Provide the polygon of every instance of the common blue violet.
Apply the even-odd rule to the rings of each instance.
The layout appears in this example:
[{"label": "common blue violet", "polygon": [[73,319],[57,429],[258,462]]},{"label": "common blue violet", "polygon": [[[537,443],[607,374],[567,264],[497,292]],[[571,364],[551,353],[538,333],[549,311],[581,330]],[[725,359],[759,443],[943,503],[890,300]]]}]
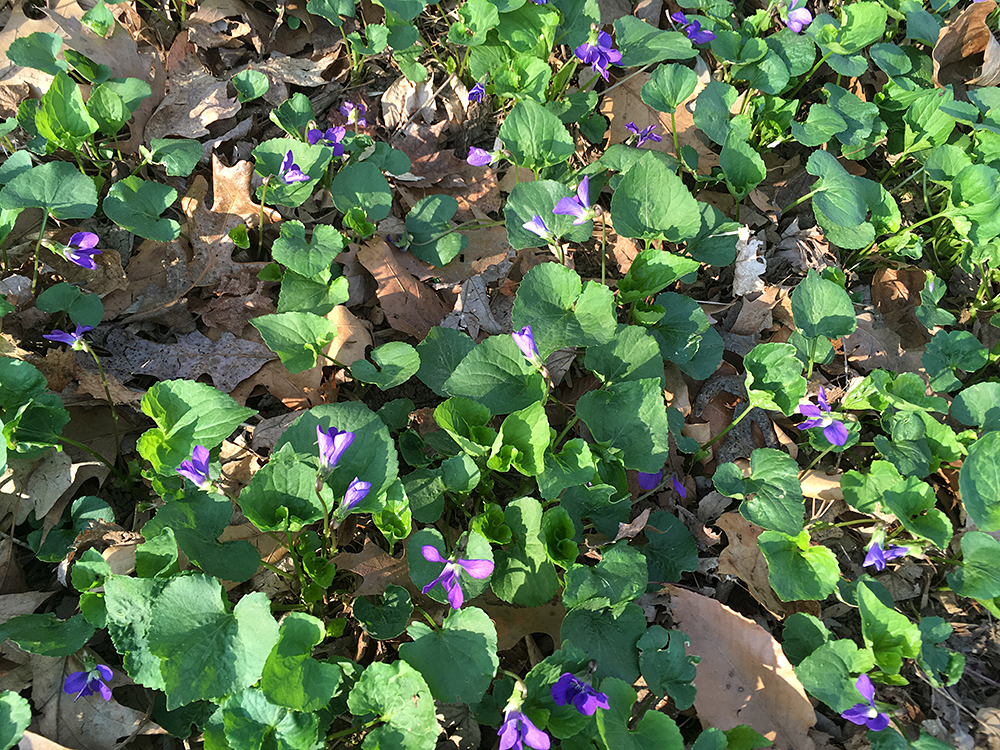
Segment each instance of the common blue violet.
[{"label": "common blue violet", "polygon": [[93,330],[93,327],[87,326],[77,325],[75,331],[71,333],[58,330],[54,330],[49,334],[43,334],[43,338],[53,341],[63,343],[71,347],[73,350],[80,351],[84,350],[86,343],[83,339],[83,334]]},{"label": "common blue violet", "polygon": [[77,265],[90,270],[96,270],[96,265],[93,256],[102,252],[96,248],[100,238],[95,234],[90,232],[77,232],[72,235],[69,242],[59,254],[67,260]]},{"label": "common blue violet", "polygon": [[577,189],[577,195],[571,198],[565,197],[559,200],[553,210],[553,214],[560,215],[574,216],[573,225],[580,225],[596,217],[596,212],[591,206],[589,195],[589,176],[584,176]]},{"label": "common blue violet", "polygon": [[592,716],[598,708],[609,709],[608,695],[599,692],[588,682],[580,679],[571,673],[566,672],[551,686],[551,697],[556,704],[562,706],[571,703],[581,715]]},{"label": "common blue violet", "polygon": [[887,714],[878,711],[874,704],[874,687],[867,674],[861,674],[856,681],[856,687],[866,702],[856,704],[842,713],[843,718],[857,725],[865,725],[872,731],[879,732],[887,728],[890,720]]},{"label": "common blue violet", "polygon": [[104,681],[113,679],[113,672],[110,667],[98,664],[93,670],[73,672],[68,675],[64,681],[63,691],[68,694],[75,694],[74,703],[81,697],[86,697],[98,693],[104,700],[109,701],[112,696],[111,690]]},{"label": "common blue violet", "polygon": [[819,407],[812,404],[799,405],[799,413],[810,418],[797,425],[798,430],[804,430],[816,427],[822,427],[824,436],[829,443],[836,446],[842,446],[846,444],[848,437],[848,431],[844,423],[831,416],[831,410],[828,404],[824,387],[820,386],[818,394]]},{"label": "common blue violet", "polygon": [[893,546],[883,549],[879,541],[874,541],[870,547],[863,563],[863,567],[874,567],[876,571],[881,571],[885,569],[887,562],[904,556],[908,553],[908,548],[899,546]]},{"label": "common blue violet", "polygon": [[279,172],[279,176],[285,184],[290,184],[307,181],[311,179],[309,175],[303,173],[297,164],[295,164],[293,152],[289,150],[283,160]]},{"label": "common blue violet", "polygon": [[459,559],[451,560],[445,559],[433,545],[422,545],[421,550],[424,559],[430,562],[444,563],[444,567],[440,575],[422,588],[422,593],[426,594],[440,582],[445,591],[450,605],[454,609],[460,609],[464,601],[464,595],[460,587],[459,576],[461,571],[476,579],[484,579],[492,573],[494,568],[494,563],[484,559]]},{"label": "common blue violet", "polygon": [[622,59],[622,53],[613,48],[611,36],[603,31],[599,31],[595,39],[580,45],[574,51],[577,58],[586,64],[590,64],[594,71],[600,74],[605,81],[609,80],[608,66],[617,63]]},{"label": "common blue violet", "polygon": [[355,439],[355,433],[348,431],[343,431],[331,426],[326,432],[317,424],[317,435],[321,468],[321,473],[328,474],[332,471],[343,454]]},{"label": "common blue violet", "polygon": [[500,737],[499,750],[522,750],[526,746],[538,750],[546,750],[550,748],[551,740],[547,734],[535,726],[527,716],[518,710],[512,708],[505,712],[504,721],[497,733]]},{"label": "common blue violet", "polygon": [[677,23],[682,25],[682,29],[689,39],[696,44],[703,44],[713,40],[717,37],[713,32],[706,30],[702,30],[700,22],[696,20],[689,21],[684,13],[679,12],[671,14],[671,19]]},{"label": "common blue violet", "polygon": [[209,450],[202,446],[196,445],[193,450],[192,458],[182,461],[180,467],[176,469],[176,472],[189,479],[201,489],[205,489],[209,486],[210,482],[208,471],[209,465]]}]

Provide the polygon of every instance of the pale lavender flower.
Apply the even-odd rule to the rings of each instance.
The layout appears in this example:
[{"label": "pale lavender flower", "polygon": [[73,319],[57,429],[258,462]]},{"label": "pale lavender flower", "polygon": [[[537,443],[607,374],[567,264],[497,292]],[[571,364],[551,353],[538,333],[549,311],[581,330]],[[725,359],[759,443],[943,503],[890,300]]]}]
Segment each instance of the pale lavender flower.
[{"label": "pale lavender flower", "polygon": [[514,341],[520,350],[529,361],[535,364],[541,364],[541,359],[534,340],[532,330],[530,325],[526,325],[522,329],[511,334]]},{"label": "pale lavender flower", "polygon": [[611,36],[603,31],[598,31],[596,42],[589,42],[582,44],[575,49],[575,56],[586,64],[590,64],[594,71],[600,74],[605,81],[609,80],[608,66],[617,63],[622,59],[622,53],[613,48]]},{"label": "pale lavender flower", "polygon": [[209,452],[204,446],[196,445],[193,450],[192,458],[182,461],[181,466],[174,471],[190,480],[201,489],[206,489],[211,483],[209,477]]},{"label": "pale lavender flower", "polygon": [[553,214],[574,216],[573,225],[582,225],[596,216],[596,212],[591,206],[589,195],[589,176],[585,176],[580,183],[577,190],[577,196],[570,198],[565,197],[559,200],[553,210]]},{"label": "pale lavender flower", "polygon": [[64,681],[63,691],[68,694],[75,694],[74,703],[81,697],[86,697],[98,693],[104,700],[109,701],[112,696],[111,690],[104,681],[113,679],[113,671],[109,666],[97,664],[94,670],[73,672],[68,675]]},{"label": "pale lavender flower", "polygon": [[571,702],[579,713],[586,716],[592,716],[598,708],[606,709],[610,707],[607,695],[599,692],[588,682],[580,679],[571,673],[565,672],[551,687],[551,696],[554,702],[561,707]]},{"label": "pale lavender flower", "polygon": [[340,507],[338,512],[342,515],[352,510],[360,501],[366,497],[371,488],[371,483],[361,480],[356,476],[350,484],[345,494],[344,500]]},{"label": "pale lavender flower", "polygon": [[870,547],[863,563],[863,567],[874,567],[876,571],[881,571],[885,569],[887,562],[904,556],[908,553],[908,548],[899,546],[893,546],[883,549],[879,541],[874,541]]},{"label": "pale lavender flower", "polygon": [[317,435],[322,474],[330,474],[343,454],[355,439],[355,433],[348,431],[342,431],[332,427],[326,432],[317,424]]},{"label": "pale lavender flower", "polygon": [[476,579],[485,579],[494,571],[494,563],[484,559],[460,559],[451,560],[445,559],[433,545],[422,545],[421,550],[424,559],[430,562],[444,563],[444,567],[440,575],[422,588],[422,593],[426,594],[440,582],[445,591],[450,605],[454,609],[460,609],[464,601],[464,595],[460,587],[459,576],[462,571]]},{"label": "pale lavender flower", "polygon": [[531,220],[522,224],[523,228],[537,235],[550,243],[555,242],[555,237],[545,224],[540,215],[534,215]]},{"label": "pale lavender flower", "polygon": [[360,127],[366,127],[366,107],[363,103],[359,103],[356,107],[352,102],[345,102],[340,106],[340,111],[343,116],[347,118],[348,124],[356,124]]},{"label": "pale lavender flower", "polygon": [[844,446],[848,438],[848,431],[845,425],[831,416],[831,410],[828,404],[824,387],[820,386],[818,396],[819,406],[811,404],[801,405],[798,410],[803,415],[810,418],[796,426],[800,431],[816,427],[822,427],[824,436],[831,445]]},{"label": "pale lavender flower", "polygon": [[285,184],[292,184],[311,180],[310,176],[302,172],[300,168],[294,161],[294,156],[291,150],[289,150],[282,162],[279,172],[279,176]]},{"label": "pale lavender flower", "polygon": [[88,326],[77,325],[75,331],[71,333],[59,330],[54,330],[49,334],[44,334],[42,338],[66,344],[76,351],[83,351],[87,343],[83,340],[82,335],[94,329]]},{"label": "pale lavender flower", "polygon": [[471,147],[466,162],[472,166],[485,166],[491,164],[495,157],[494,154],[478,147]]},{"label": "pale lavender flower", "polygon": [[878,711],[874,704],[874,687],[867,674],[861,674],[856,681],[856,687],[866,702],[856,704],[841,714],[843,718],[857,725],[865,725],[872,731],[879,732],[887,728],[890,721],[888,715]]},{"label": "pale lavender flower", "polygon": [[662,480],[663,474],[662,468],[659,472],[653,473],[638,472],[638,484],[640,488],[647,491],[652,490],[657,487]]},{"label": "pale lavender flower", "polygon": [[656,142],[661,142],[663,138],[659,135],[652,132],[656,128],[656,124],[652,124],[640,131],[633,121],[625,124],[625,128],[639,137],[635,146],[640,147],[648,140]]},{"label": "pale lavender flower", "polygon": [[787,13],[787,25],[789,29],[795,33],[800,33],[812,22],[813,17],[809,10],[805,8],[806,0],[790,0]]},{"label": "pale lavender flower", "polygon": [[96,265],[93,256],[102,252],[96,248],[100,238],[95,234],[90,232],[77,232],[72,235],[69,242],[62,251],[54,251],[70,262],[90,270],[96,270]]},{"label": "pale lavender flower", "polygon": [[525,745],[536,750],[549,750],[551,742],[549,736],[543,731],[536,727],[525,714],[516,709],[508,709],[505,713],[504,721],[498,732],[500,739],[499,750],[523,750]]},{"label": "pale lavender flower", "polygon": [[671,19],[677,23],[682,25],[682,29],[689,39],[696,44],[703,44],[711,41],[717,37],[713,32],[706,30],[702,30],[700,22],[696,20],[689,21],[684,13],[676,12],[671,15]]},{"label": "pale lavender flower", "polygon": [[325,145],[329,146],[333,149],[334,157],[339,157],[344,154],[345,148],[341,142],[346,134],[346,129],[341,126],[328,128],[325,132],[318,129],[310,129],[307,133],[307,139],[311,146],[321,142]]},{"label": "pale lavender flower", "polygon": [[469,102],[482,102],[484,101],[486,94],[484,82],[477,82],[469,92]]}]

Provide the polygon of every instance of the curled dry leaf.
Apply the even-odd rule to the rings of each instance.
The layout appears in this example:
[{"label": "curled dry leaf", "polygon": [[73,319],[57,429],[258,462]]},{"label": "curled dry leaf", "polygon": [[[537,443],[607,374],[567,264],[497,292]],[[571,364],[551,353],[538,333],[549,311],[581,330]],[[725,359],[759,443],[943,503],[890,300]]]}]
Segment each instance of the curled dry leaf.
[{"label": "curled dry leaf", "polygon": [[565,615],[565,608],[561,601],[546,604],[539,607],[517,608],[504,604],[477,604],[490,618],[496,627],[498,642],[498,652],[513,648],[525,635],[536,633],[547,633],[557,645],[561,641],[560,634],[561,624]]},{"label": "curled dry leaf", "polygon": [[734,277],[732,291],[734,297],[738,297],[764,290],[764,283],[760,276],[767,268],[766,260],[758,255],[763,245],[763,241],[756,238],[751,238],[749,226],[741,226],[738,231],[737,254],[734,270]]},{"label": "curled dry leaf", "polygon": [[419,591],[410,580],[405,548],[400,558],[394,558],[366,537],[361,553],[340,553],[331,560],[338,568],[349,570],[363,577],[362,585],[353,593],[357,596],[382,595],[389,585],[395,585],[407,588],[412,596],[416,596]]},{"label": "curled dry leaf", "polygon": [[329,357],[348,367],[360,359],[364,359],[367,348],[373,345],[373,340],[369,329],[370,325],[367,321],[362,321],[351,313],[346,306],[338,305],[325,317],[336,325],[337,333],[336,337],[327,348],[325,352]]},{"label": "curled dry leaf", "polygon": [[1000,62],[998,45],[986,22],[987,18],[997,7],[995,0],[985,0],[968,6],[954,22],[941,29],[932,53],[933,75],[932,79],[935,86],[942,87],[952,84],[963,89],[967,83],[988,86],[994,85],[995,81],[987,82],[982,81],[983,77],[996,79]]},{"label": "curled dry leaf", "polygon": [[17,525],[24,523],[33,511],[36,519],[41,519],[73,483],[71,472],[72,461],[66,452],[51,450],[39,458],[18,458],[12,455],[8,456],[7,469],[0,477],[0,522],[9,528],[11,515]]},{"label": "curled dry leaf", "polygon": [[393,129],[413,118],[420,117],[428,124],[433,122],[436,116],[436,104],[433,96],[435,88],[432,76],[419,83],[410,82],[405,76],[399,76],[383,94],[381,99],[383,118],[386,127]]},{"label": "curled dry leaf", "polygon": [[815,722],[814,710],[807,695],[779,644],[769,633],[754,622],[713,599],[667,584],[664,591],[671,595],[671,611],[676,626],[687,634],[690,640],[689,653],[701,657],[694,682],[697,688],[695,707],[702,725],[726,730],[745,723],[772,741],[779,750],[814,750],[815,746],[807,731]]},{"label": "curled dry leaf", "polygon": [[467,332],[472,339],[477,340],[481,331],[494,335],[507,333],[503,325],[496,320],[490,308],[490,299],[483,279],[479,276],[474,276],[461,284],[459,295],[454,308],[441,323],[441,327],[457,329]]}]

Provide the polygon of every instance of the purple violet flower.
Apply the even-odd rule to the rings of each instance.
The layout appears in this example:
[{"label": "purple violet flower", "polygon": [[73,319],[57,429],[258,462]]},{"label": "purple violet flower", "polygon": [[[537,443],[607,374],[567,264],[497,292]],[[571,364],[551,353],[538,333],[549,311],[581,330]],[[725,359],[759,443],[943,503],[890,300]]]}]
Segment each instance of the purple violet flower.
[{"label": "purple violet flower", "polygon": [[477,82],[469,92],[469,97],[468,95],[469,102],[483,102],[485,98],[486,94],[484,82]]},{"label": "purple violet flower", "polygon": [[874,541],[870,547],[863,563],[863,567],[868,567],[873,566],[877,572],[885,569],[887,562],[904,556],[908,553],[908,548],[899,546],[893,546],[883,549],[879,541]]},{"label": "purple violet flower", "polygon": [[81,697],[86,697],[98,693],[104,700],[109,701],[113,694],[104,681],[113,679],[113,671],[109,666],[97,664],[94,670],[73,672],[66,676],[64,683],[63,691],[68,694],[75,694],[74,703]]},{"label": "purple violet flower", "polygon": [[325,132],[318,129],[310,129],[307,133],[307,140],[312,146],[322,141],[324,145],[332,147],[334,153],[334,157],[338,158],[343,155],[345,150],[344,146],[341,142],[346,134],[346,128],[338,126],[336,127],[328,128]]},{"label": "purple violet flower", "polygon": [[94,329],[88,326],[77,325],[75,331],[71,333],[58,330],[54,330],[49,334],[44,334],[42,338],[66,344],[76,351],[81,351],[85,349],[87,343],[83,340],[82,335]]},{"label": "purple violet flower", "polygon": [[639,487],[643,490],[647,491],[652,490],[659,485],[662,480],[663,474],[662,468],[659,472],[653,473],[638,472],[637,478]]},{"label": "purple violet flower", "polygon": [[72,235],[68,243],[62,251],[55,251],[68,261],[87,269],[96,270],[96,263],[93,258],[94,255],[101,254],[101,251],[96,249],[99,239],[98,235],[90,232],[77,232]]},{"label": "purple violet flower", "polygon": [[[535,4],[540,5],[546,5],[548,4],[548,0],[532,0]],[[975,0],[978,1],[984,1],[982,0]]]},{"label": "purple violet flower", "polygon": [[511,334],[514,341],[520,350],[529,361],[536,365],[541,364],[541,359],[535,342],[533,337],[533,333],[530,325],[526,325],[522,329]]},{"label": "purple violet flower", "polygon": [[422,593],[426,594],[440,582],[445,591],[450,605],[454,609],[460,609],[464,601],[464,595],[460,587],[459,576],[462,571],[476,579],[485,579],[494,571],[494,563],[484,559],[460,559],[451,560],[445,559],[433,545],[425,545],[420,549],[424,559],[430,562],[444,563],[444,567],[440,575],[422,588]]},{"label": "purple violet flower", "polygon": [[596,216],[596,211],[590,207],[589,192],[589,176],[585,176],[580,183],[577,190],[577,196],[572,198],[564,197],[559,200],[553,210],[553,214],[574,216],[573,225],[582,225]]},{"label": "purple violet flower", "polygon": [[209,466],[209,452],[204,446],[196,445],[193,450],[192,458],[182,461],[180,467],[176,469],[176,472],[189,479],[202,490],[206,489],[211,483],[208,472]]},{"label": "purple violet flower", "polygon": [[508,709],[505,714],[503,723],[498,731],[500,737],[499,750],[523,750],[525,745],[536,750],[549,750],[551,742],[549,736],[543,731],[537,728],[525,714],[516,709]]},{"label": "purple violet flower", "polygon": [[812,22],[813,18],[812,14],[805,8],[806,0],[790,0],[787,12],[787,25],[790,30],[795,33],[800,33]]},{"label": "purple violet flower", "polygon": [[608,695],[599,692],[588,682],[584,681],[567,672],[562,674],[555,684],[551,688],[551,696],[556,705],[563,706],[571,702],[579,713],[586,716],[592,716],[598,708],[609,709]]},{"label": "purple violet flower", "polygon": [[818,394],[819,406],[808,404],[799,406],[799,413],[810,418],[796,426],[800,431],[816,427],[822,427],[824,436],[829,443],[836,446],[842,446],[846,444],[848,437],[848,431],[845,425],[831,416],[831,410],[828,404],[824,387],[820,386]]},{"label": "purple violet flower", "polygon": [[332,426],[326,432],[317,424],[317,435],[322,474],[330,474],[343,454],[355,439],[355,433],[348,431],[342,431]]},{"label": "purple violet flower", "polygon": [[674,490],[679,494],[682,499],[686,499],[688,495],[684,486],[676,477],[677,476],[672,476],[671,479],[673,486]]},{"label": "purple violet flower", "polygon": [[702,30],[700,22],[696,20],[689,21],[685,14],[678,12],[671,15],[671,19],[682,26],[682,29],[689,39],[696,44],[703,44],[711,41],[717,37],[713,32],[706,30]]},{"label": "purple violet flower", "polygon": [[340,108],[341,114],[347,118],[347,124],[355,124],[359,127],[366,127],[366,106],[361,102],[357,106],[348,101],[343,103]]},{"label": "purple violet flower", "polygon": [[627,130],[638,136],[638,140],[635,146],[640,147],[648,140],[656,142],[662,142],[662,137],[652,132],[655,128],[657,124],[652,124],[640,131],[633,121],[625,124]]},{"label": "purple violet flower", "polygon": [[545,224],[540,215],[534,215],[531,220],[522,224],[523,228],[537,235],[550,243],[555,243],[555,237]]},{"label": "purple violet flower", "polygon": [[866,702],[856,704],[841,714],[843,718],[857,725],[865,725],[872,731],[879,732],[887,728],[890,721],[887,714],[878,711],[873,701],[875,691],[872,683],[867,674],[861,674],[856,681],[856,687]]},{"label": "purple violet flower", "polygon": [[297,182],[303,182],[308,181],[312,178],[301,171],[298,165],[294,163],[294,156],[290,149],[283,160],[279,171],[279,175],[283,182],[290,185]]},{"label": "purple violet flower", "polygon": [[342,516],[350,512],[360,501],[366,497],[371,488],[371,483],[361,480],[355,476],[345,493],[344,500],[337,512]]},{"label": "purple violet flower", "polygon": [[582,44],[575,49],[575,56],[586,64],[590,64],[594,71],[600,74],[605,81],[609,80],[608,66],[619,62],[622,58],[622,53],[612,47],[613,42],[609,34],[603,31],[598,31],[596,42],[592,41]]},{"label": "purple violet flower", "polygon": [[472,166],[486,166],[492,163],[495,157],[492,153],[477,147],[471,147],[466,162]]}]

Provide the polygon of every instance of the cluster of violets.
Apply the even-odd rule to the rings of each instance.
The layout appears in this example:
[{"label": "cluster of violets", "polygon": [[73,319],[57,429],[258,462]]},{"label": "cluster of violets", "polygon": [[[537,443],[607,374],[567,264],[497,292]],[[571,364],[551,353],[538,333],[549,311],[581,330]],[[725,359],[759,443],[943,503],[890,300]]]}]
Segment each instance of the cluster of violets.
[{"label": "cluster of violets", "polygon": [[[322,144],[331,147],[335,158],[343,156],[345,149],[343,141],[347,131],[342,125],[322,130],[317,128],[307,129],[306,138],[310,145]],[[286,154],[280,167],[278,176],[286,184],[292,184],[309,181],[311,177],[303,172],[295,162],[293,153],[290,149]],[[340,108],[340,112],[347,120],[347,124],[359,127],[366,127],[366,107],[362,102],[356,105],[351,102],[344,102]]]},{"label": "cluster of violets", "polygon": [[[498,732],[500,739],[499,750],[522,750],[526,746],[535,750],[549,750],[551,741],[547,733],[535,726],[528,716],[520,710],[521,697],[516,689],[505,711],[504,720]],[[596,690],[588,680],[581,679],[572,673],[566,672],[551,686],[550,693],[553,701],[559,706],[572,704],[577,711],[584,716],[593,716],[598,708],[606,709],[610,707],[607,695]]]},{"label": "cluster of violets", "polygon": [[[331,473],[344,453],[354,441],[356,433],[332,427],[325,431],[317,425],[317,433],[320,461],[320,473],[325,476]],[[371,488],[371,483],[361,480],[356,476],[351,482],[346,490],[343,502],[338,510],[338,515],[345,516],[363,499],[367,496]]]},{"label": "cluster of violets", "polygon": [[[581,181],[578,187],[576,196],[563,198],[558,201],[552,212],[557,215],[574,216],[573,225],[580,225],[598,216],[601,208],[591,203],[589,195],[589,176],[585,176]],[[548,228],[541,216],[536,214],[529,221],[522,224],[525,229],[546,240],[550,245],[556,242],[555,234]]]},{"label": "cluster of violets", "polygon": [[113,672],[111,668],[105,665],[97,664],[94,669],[87,671],[80,671],[71,673],[64,679],[63,691],[68,694],[75,694],[74,703],[80,698],[98,694],[106,701],[110,700],[112,696],[111,689],[104,683],[113,678]]}]

